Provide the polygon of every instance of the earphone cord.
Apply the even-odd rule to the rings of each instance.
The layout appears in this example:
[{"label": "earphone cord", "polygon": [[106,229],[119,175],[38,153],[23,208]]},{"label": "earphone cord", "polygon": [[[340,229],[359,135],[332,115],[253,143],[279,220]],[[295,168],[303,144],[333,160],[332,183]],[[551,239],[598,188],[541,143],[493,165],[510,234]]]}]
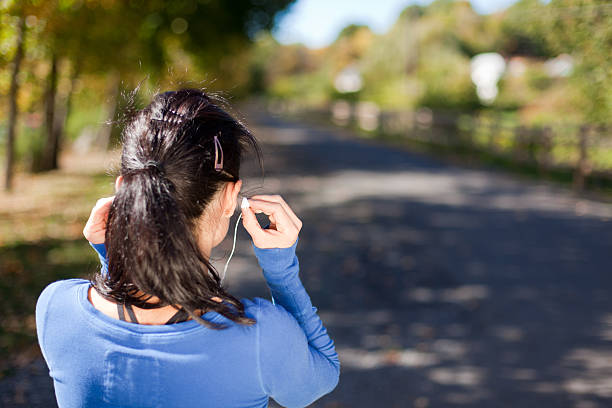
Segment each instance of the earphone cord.
[{"label": "earphone cord", "polygon": [[[224,267],[223,272],[221,278],[221,283],[222,283],[225,277],[228,265],[234,253],[236,243],[237,231],[240,219],[242,217],[242,213],[241,212],[236,222],[232,250],[228,259]],[[270,289],[270,295],[272,304],[275,304],[275,300]]]},{"label": "earphone cord", "polygon": [[237,219],[235,228],[233,244],[232,250],[228,259],[224,267],[223,273],[221,277],[221,281],[222,283],[224,279],[226,274],[227,268],[232,257],[234,253],[236,243],[237,231],[239,223],[240,218],[242,217],[242,213],[240,213],[238,219]]}]

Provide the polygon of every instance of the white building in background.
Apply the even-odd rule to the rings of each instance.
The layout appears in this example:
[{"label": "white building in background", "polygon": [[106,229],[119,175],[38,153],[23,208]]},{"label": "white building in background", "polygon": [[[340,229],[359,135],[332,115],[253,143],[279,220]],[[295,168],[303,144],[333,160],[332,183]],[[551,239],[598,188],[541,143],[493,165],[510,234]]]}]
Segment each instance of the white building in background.
[{"label": "white building in background", "polygon": [[545,69],[547,73],[550,77],[568,77],[572,73],[574,65],[573,59],[570,55],[566,54],[561,54],[554,58],[547,60],[544,64]]},{"label": "white building in background", "polygon": [[497,83],[505,71],[506,65],[504,58],[499,53],[483,53],[474,56],[471,61],[471,78],[477,89],[477,94],[482,103],[488,104],[492,103],[497,96],[498,92]]},{"label": "white building in background", "polygon": [[355,64],[351,64],[345,68],[337,74],[334,80],[334,85],[337,90],[342,93],[356,92],[360,90],[363,85],[363,81],[360,72],[358,68]]}]

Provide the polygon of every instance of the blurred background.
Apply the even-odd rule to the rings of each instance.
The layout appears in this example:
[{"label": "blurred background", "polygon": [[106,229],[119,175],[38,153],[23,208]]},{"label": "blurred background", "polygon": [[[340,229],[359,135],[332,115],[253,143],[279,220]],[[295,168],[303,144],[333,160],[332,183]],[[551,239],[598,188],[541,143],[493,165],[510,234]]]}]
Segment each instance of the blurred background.
[{"label": "blurred background", "polygon": [[[612,405],[612,305],[610,268],[612,203],[612,3],[606,0],[474,0],[470,1],[350,0],[176,0],[1,0],[0,5],[0,154],[2,158],[0,204],[0,406],[55,406],[51,380],[37,344],[34,315],[35,300],[46,284],[59,279],[88,276],[98,268],[98,259],[81,232],[96,199],[113,194],[120,154],[121,118],[137,85],[136,106],[144,106],[156,92],[187,86],[203,87],[226,98],[236,116],[245,121],[263,145],[265,175],[251,159],[244,164],[245,192],[281,194],[304,222],[299,249],[302,279],[337,346],[343,368],[338,388],[312,405],[323,407],[604,407]],[[236,252],[228,272],[229,289],[237,296],[266,297],[267,291],[251,249],[249,235],[240,227]],[[222,267],[231,248],[231,236],[212,253],[217,266]]]}]

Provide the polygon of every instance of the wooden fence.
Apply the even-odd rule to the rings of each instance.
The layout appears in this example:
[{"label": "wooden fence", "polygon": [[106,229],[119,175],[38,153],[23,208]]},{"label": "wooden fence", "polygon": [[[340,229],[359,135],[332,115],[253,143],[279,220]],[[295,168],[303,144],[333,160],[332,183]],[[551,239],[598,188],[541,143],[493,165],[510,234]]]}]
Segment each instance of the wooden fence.
[{"label": "wooden fence", "polygon": [[341,126],[350,126],[362,129],[373,136],[380,133],[399,136],[408,140],[469,152],[478,152],[502,158],[511,162],[536,168],[540,173],[560,172],[571,174],[574,188],[583,189],[589,179],[605,180],[608,184],[612,184],[612,126],[600,124],[522,126],[508,121],[501,115],[477,116],[451,112],[432,111],[426,108],[413,111],[381,111],[374,104],[368,103],[353,104],[342,101],[323,109],[307,109],[294,105],[274,106],[272,110],[277,111],[281,110],[302,114],[332,122]]}]

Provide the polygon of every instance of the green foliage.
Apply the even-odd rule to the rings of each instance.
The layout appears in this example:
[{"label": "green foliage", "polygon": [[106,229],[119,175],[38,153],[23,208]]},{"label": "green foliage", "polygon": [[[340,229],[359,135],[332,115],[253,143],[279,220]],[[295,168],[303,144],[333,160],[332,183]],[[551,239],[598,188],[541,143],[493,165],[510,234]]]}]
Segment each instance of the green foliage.
[{"label": "green foliage", "polygon": [[336,41],[338,41],[346,37],[350,38],[357,34],[357,32],[364,29],[369,31],[369,27],[366,25],[354,24],[350,24],[341,30],[336,39]]},{"label": "green foliage", "polygon": [[527,69],[525,75],[527,83],[530,87],[538,91],[543,91],[549,88],[553,84],[553,80],[541,67],[537,68],[532,67],[532,68]]},{"label": "green foliage", "polygon": [[322,73],[312,73],[310,74],[304,74],[294,75],[290,77],[282,77],[274,82],[270,89],[271,96],[287,99],[298,99],[303,103],[307,105],[320,105],[330,98],[334,92],[329,83],[327,76]]},{"label": "green foliage", "polygon": [[[274,95],[302,99],[301,89],[307,93],[313,88],[320,90],[319,97],[328,89],[327,101],[343,96],[334,91],[333,82],[338,72],[350,65],[357,66],[363,78],[363,88],[357,93],[350,95],[351,99],[374,102],[383,109],[413,109],[419,106],[470,111],[485,109],[478,100],[470,75],[470,59],[478,53],[497,52],[514,65],[512,72],[507,71],[498,84],[499,93],[493,104],[486,109],[515,111],[524,123],[543,123],[547,121],[610,122],[609,115],[612,110],[612,7],[607,0],[553,0],[547,3],[537,0],[520,0],[504,11],[489,15],[480,15],[474,12],[468,1],[437,0],[426,6],[412,5],[403,10],[389,32],[379,35],[364,35],[364,27],[353,25],[347,27],[329,47],[315,51],[303,51],[299,60],[293,47],[274,44],[274,51],[258,67],[258,77],[266,78],[266,83]],[[561,54],[570,54],[575,66],[570,77],[555,77],[545,63]],[[279,61],[299,61],[298,67],[308,67],[308,75],[304,75],[305,70],[278,69]],[[317,81],[308,86],[305,81]]]},{"label": "green foliage", "polygon": [[505,55],[518,55],[545,58],[550,58],[556,56],[546,39],[546,29],[541,23],[543,16],[549,13],[548,6],[544,5],[538,0],[520,0],[507,9],[501,22],[500,33],[497,43],[497,49]]},{"label": "green foliage", "polygon": [[[275,17],[296,0],[237,0],[229,2],[218,0],[199,1],[193,0],[163,1],[129,0],[7,0],[0,3],[0,94],[7,95],[12,82],[18,84],[16,96],[11,96],[17,104],[21,120],[34,110],[40,113],[48,107],[54,107],[56,117],[51,119],[58,131],[67,130],[68,140],[73,140],[87,124],[95,126],[111,118],[95,118],[94,110],[107,116],[121,100],[116,90],[131,90],[141,81],[147,89],[184,86],[203,86],[230,89],[234,95],[244,94],[250,72],[263,74],[261,70],[249,70],[246,56],[256,34],[272,27]],[[26,168],[36,170],[46,142],[53,146],[53,132],[49,132],[45,143],[41,137],[44,127],[34,130],[19,125],[16,137],[17,158],[26,161]],[[17,76],[13,75],[12,62],[17,46],[17,21],[25,22],[24,53]],[[96,108],[92,111],[75,104],[73,100],[83,101],[87,95]],[[63,112],[68,112],[68,122],[63,124]],[[117,129],[113,128],[112,140],[117,140]],[[57,162],[52,157],[47,163]]]},{"label": "green foliage", "polygon": [[419,105],[434,108],[447,108],[463,110],[471,110],[479,106],[479,102],[475,92],[475,88],[470,79],[470,72],[469,59],[454,51],[446,49],[436,49],[430,48],[423,57],[419,69],[418,76],[424,85],[424,91],[418,102]]},{"label": "green foliage", "polygon": [[28,36],[26,40],[27,70],[42,71],[50,54],[55,53],[60,61],[66,60],[71,67],[80,74],[93,74],[103,79],[110,73],[119,75],[122,81],[134,84],[147,76],[158,82],[163,81],[174,72],[187,68],[220,78],[219,86],[235,87],[245,76],[240,65],[229,60],[242,59],[257,32],[271,29],[275,17],[296,0],[237,0],[232,2],[183,0],[179,1],[148,1],[140,0],[122,1],[90,0],[86,2],[74,0],[55,0],[43,1],[24,0],[3,2],[0,11],[0,61],[4,64],[0,76],[0,89],[7,89],[9,71],[4,63],[9,62],[14,48],[16,16],[23,13],[27,16]]},{"label": "green foliage", "polygon": [[586,118],[591,121],[601,122],[610,121],[609,116],[612,111],[611,97],[612,89],[612,6],[608,0],[552,0],[549,5],[549,12],[542,16],[541,24],[545,29],[545,38],[550,47],[557,53],[567,52],[574,58],[576,65],[571,81],[581,90]]}]

